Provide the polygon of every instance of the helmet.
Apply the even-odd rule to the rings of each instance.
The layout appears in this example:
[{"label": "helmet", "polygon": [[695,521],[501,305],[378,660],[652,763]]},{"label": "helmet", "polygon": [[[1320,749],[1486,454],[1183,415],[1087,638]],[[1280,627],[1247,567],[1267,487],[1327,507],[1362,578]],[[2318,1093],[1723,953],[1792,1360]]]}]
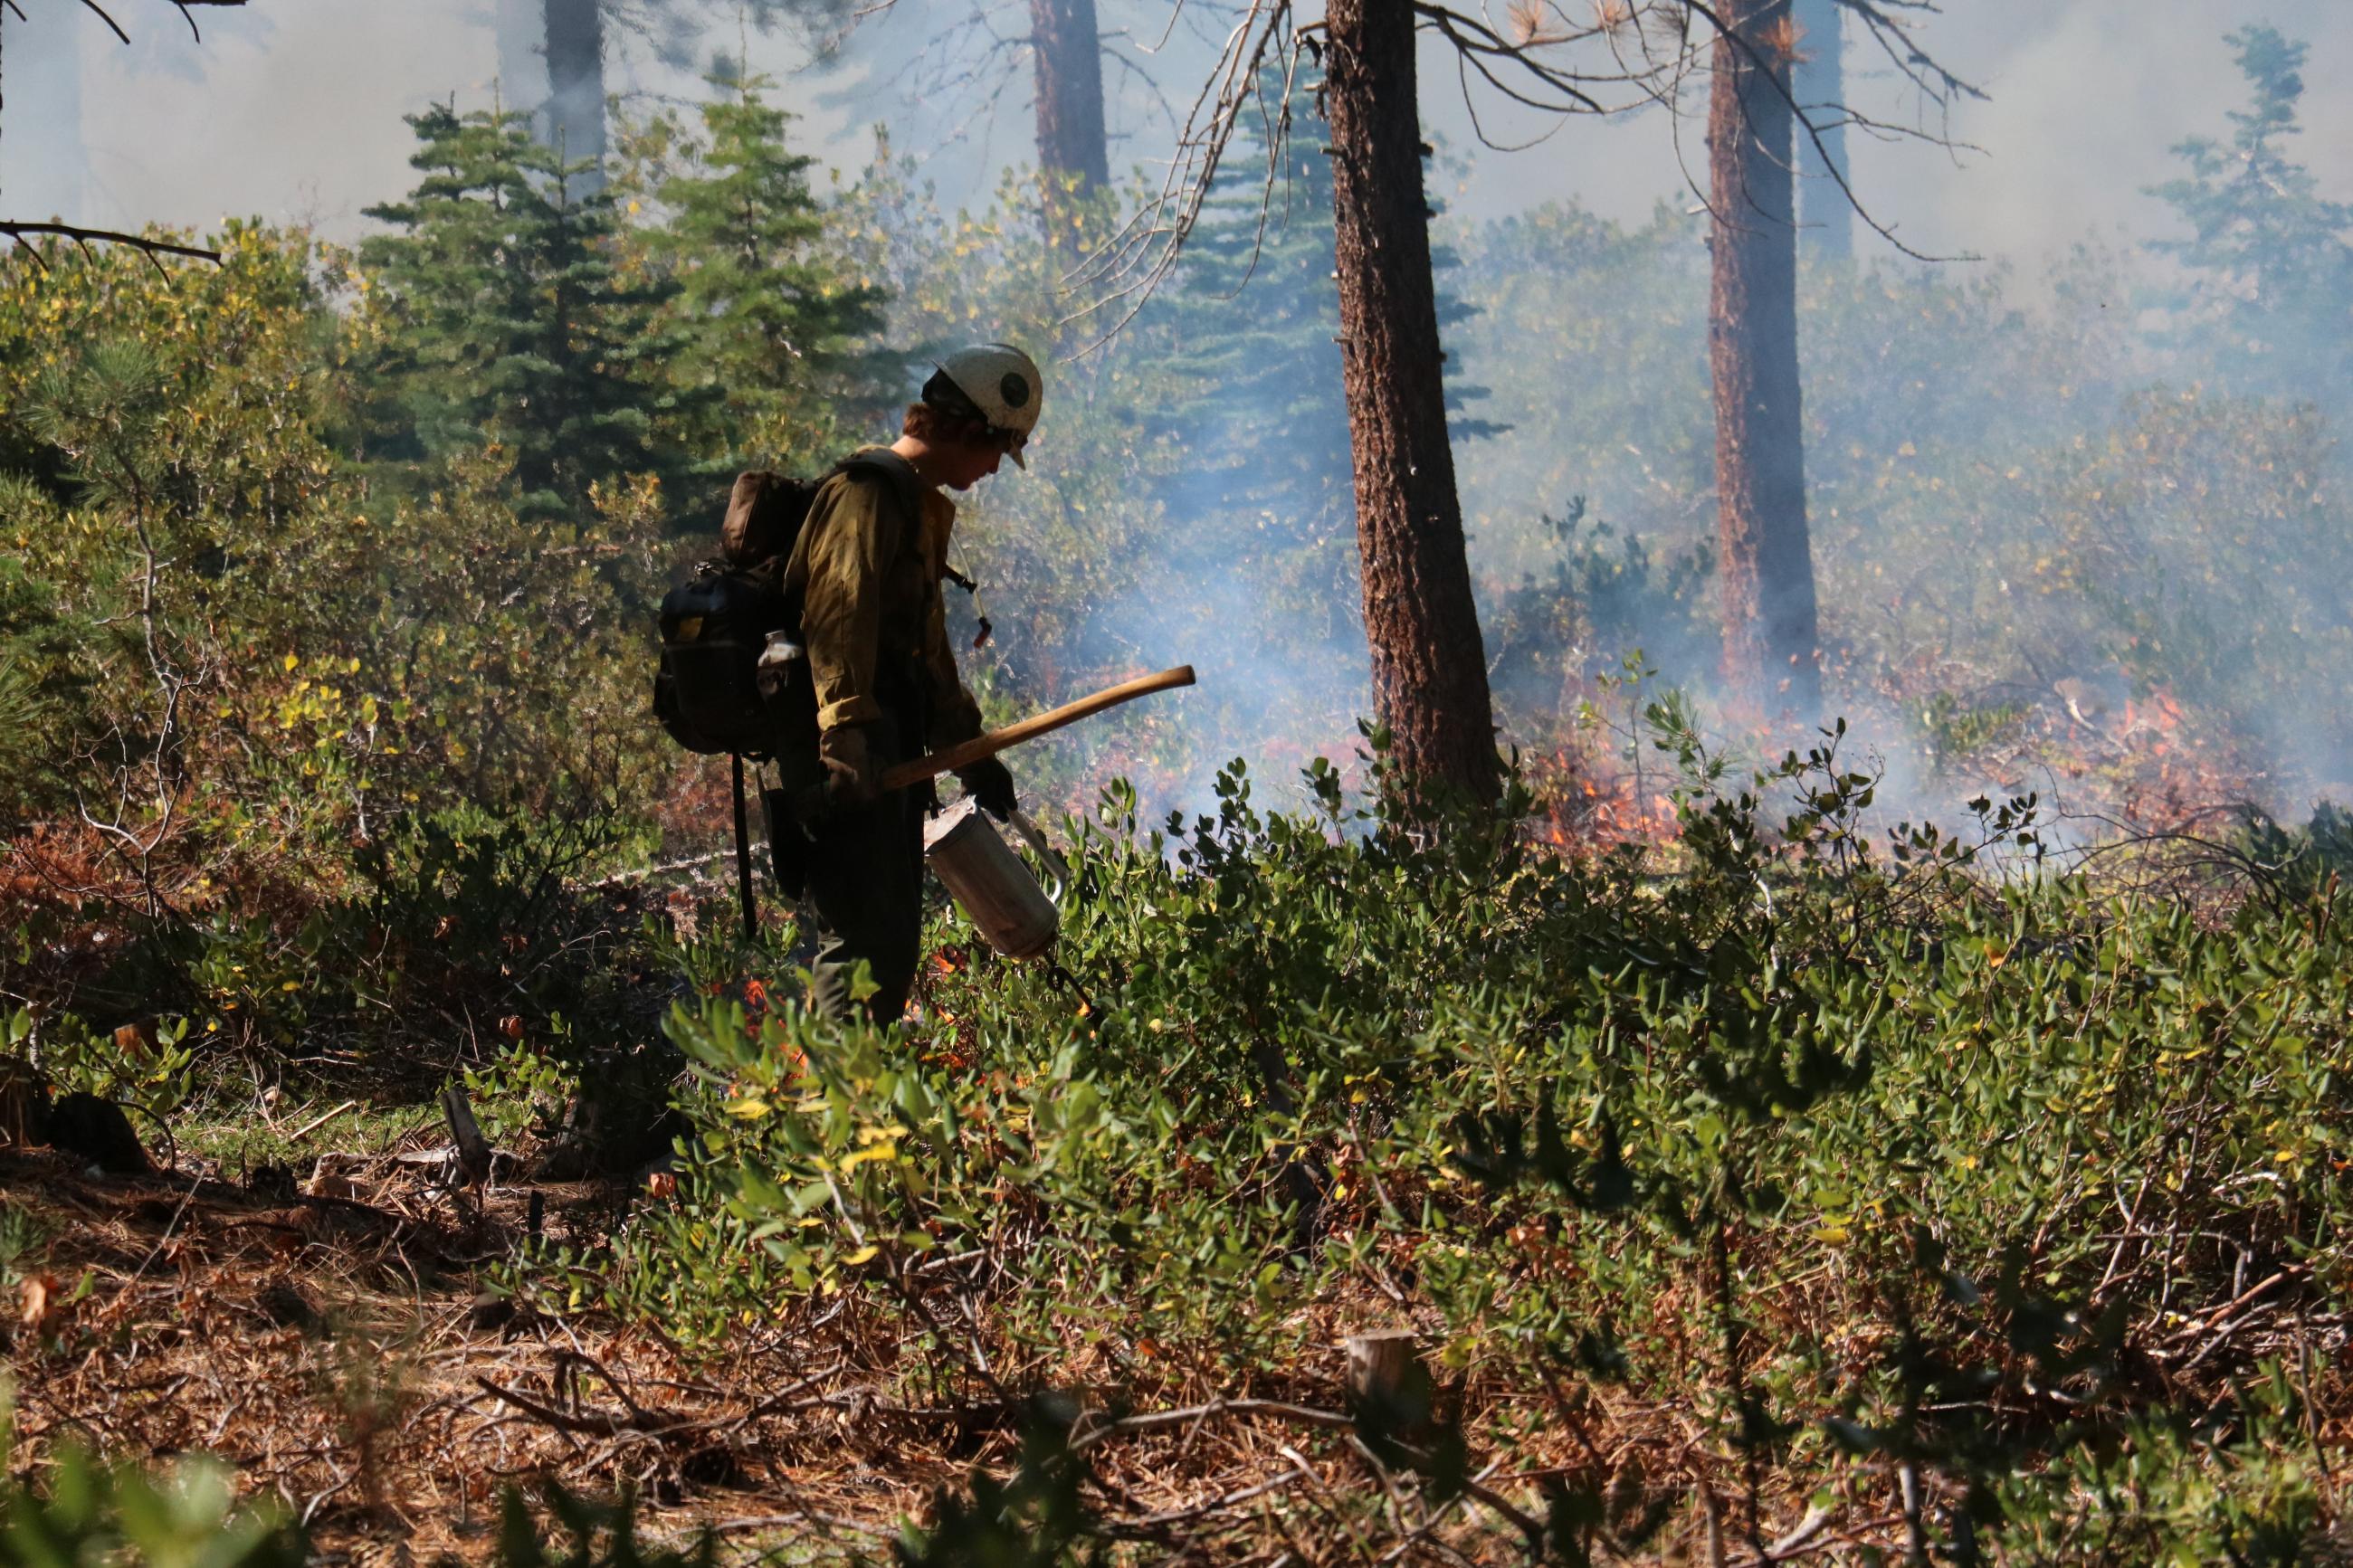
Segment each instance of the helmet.
[{"label": "helmet", "polygon": [[[956,350],[937,365],[937,374],[923,386],[923,401],[958,412],[977,414],[993,434],[1006,437],[1008,453],[1018,467],[1026,468],[1021,450],[1038,421],[1042,394],[1042,376],[1035,362],[1020,349],[1003,343],[987,343]],[[956,407],[959,400],[970,408]]]}]

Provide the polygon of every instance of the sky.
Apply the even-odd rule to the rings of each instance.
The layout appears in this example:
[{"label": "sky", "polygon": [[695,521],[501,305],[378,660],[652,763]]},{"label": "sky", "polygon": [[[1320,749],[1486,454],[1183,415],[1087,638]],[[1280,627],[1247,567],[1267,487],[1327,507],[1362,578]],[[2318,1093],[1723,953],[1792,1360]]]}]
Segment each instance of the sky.
[{"label": "sky", "polygon": [[[204,228],[232,214],[310,223],[340,240],[368,231],[362,209],[406,189],[411,139],[399,116],[453,95],[461,108],[531,97],[537,0],[251,0],[241,9],[196,8],[201,42],[164,0],[109,0],[133,41],[123,46],[78,0],[22,0],[29,17],[0,26],[0,215],[127,226],[148,217]],[[2329,195],[2353,198],[2353,159],[2327,155],[2353,134],[2353,5],[2279,0],[1946,0],[1921,37],[1937,57],[1989,95],[1957,108],[1950,126],[1962,149],[1858,142],[1855,183],[1873,213],[1918,250],[2009,262],[2029,280],[2042,259],[2087,237],[2128,246],[2161,230],[2166,216],[2143,189],[2172,172],[2166,148],[2190,132],[2221,132],[2240,89],[2221,38],[2233,26],[2265,20],[2312,44],[2304,153]],[[989,102],[985,89],[945,89],[918,51],[938,19],[968,12],[901,0],[820,70],[795,38],[751,37],[750,58],[779,79],[781,100],[801,115],[804,145],[854,174],[883,121],[952,202],[993,186],[997,169],[1029,152],[1029,107],[1018,76]],[[1673,125],[1664,114],[1572,122],[1533,150],[1480,153],[1451,65],[1425,48],[1424,125],[1451,153],[1451,209],[1476,219],[1567,196],[1611,216],[1638,220],[1660,199],[1689,205]],[[1153,91],[1180,98],[1220,14],[1192,0],[1169,45],[1148,61],[1158,88],[1114,68],[1115,164],[1148,164],[1167,138]],[[615,37],[607,83],[639,106],[690,98],[697,84],[624,31]],[[1849,47],[1850,99],[1888,119],[1912,113],[1890,71]],[[1167,27],[1161,0],[1103,0],[1105,26],[1145,37]],[[739,30],[731,8],[710,5],[709,46],[734,48]],[[1530,130],[1489,105],[1499,141]],[[1698,155],[1697,119],[1681,126],[1682,146]],[[1018,2],[999,27],[1019,30]]]}]

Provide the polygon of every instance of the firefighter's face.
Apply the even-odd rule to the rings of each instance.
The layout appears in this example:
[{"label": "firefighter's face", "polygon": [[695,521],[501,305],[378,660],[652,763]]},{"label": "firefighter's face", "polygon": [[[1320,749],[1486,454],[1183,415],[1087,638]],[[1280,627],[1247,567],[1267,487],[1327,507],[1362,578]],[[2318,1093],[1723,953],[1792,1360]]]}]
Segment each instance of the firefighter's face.
[{"label": "firefighter's face", "polygon": [[982,479],[994,475],[999,470],[1006,450],[1004,443],[997,439],[985,439],[976,443],[955,442],[947,448],[950,460],[944,481],[950,489],[964,491]]}]

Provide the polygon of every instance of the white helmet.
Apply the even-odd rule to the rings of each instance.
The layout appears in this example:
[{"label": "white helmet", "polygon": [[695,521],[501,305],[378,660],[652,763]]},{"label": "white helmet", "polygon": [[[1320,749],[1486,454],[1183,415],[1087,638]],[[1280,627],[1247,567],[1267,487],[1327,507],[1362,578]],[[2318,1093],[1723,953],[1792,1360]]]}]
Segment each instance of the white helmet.
[{"label": "white helmet", "polygon": [[1021,451],[1038,421],[1042,395],[1042,376],[1035,362],[1020,349],[1001,342],[967,346],[950,354],[936,366],[938,374],[923,389],[925,402],[938,402],[943,379],[955,389],[995,434],[1008,438],[1008,453],[1018,466],[1027,468]]}]

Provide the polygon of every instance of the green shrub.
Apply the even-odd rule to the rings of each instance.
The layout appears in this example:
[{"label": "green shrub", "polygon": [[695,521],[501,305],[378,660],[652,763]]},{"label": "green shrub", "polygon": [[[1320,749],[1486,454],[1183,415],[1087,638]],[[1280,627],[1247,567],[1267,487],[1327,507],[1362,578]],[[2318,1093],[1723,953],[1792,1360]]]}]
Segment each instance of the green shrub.
[{"label": "green shrub", "polygon": [[[2221,1445],[2196,1424],[2208,1405],[2145,1374],[2126,1347],[2283,1268],[2295,1292],[2335,1290],[2345,1274],[2336,1166],[2353,1148],[2337,1088],[2346,1058],[2348,936],[2331,903],[2246,909],[2224,926],[2053,877],[1980,878],[1997,849],[2033,868],[2033,803],[1983,804],[1971,838],[1868,830],[1873,779],[1841,762],[1836,733],[1730,794],[1686,793],[1682,861],[1663,881],[1632,852],[1579,867],[1474,823],[1432,837],[1348,808],[1328,770],[1306,781],[1320,816],[1261,813],[1239,769],[1221,781],[1219,811],[1139,838],[1122,794],[1080,835],[1061,954],[1091,995],[1085,1013],[1048,971],[989,961],[953,921],[935,933],[949,959],[905,1038],[819,1023],[763,986],[755,1006],[722,995],[672,1014],[669,1032],[694,1066],[679,1196],[637,1220],[611,1256],[548,1258],[519,1282],[557,1310],[604,1301],[712,1340],[841,1294],[904,1321],[910,1354],[894,1371],[922,1403],[1052,1386],[1081,1361],[1136,1404],[1201,1385],[1282,1384],[1316,1354],[1316,1306],[1388,1284],[1440,1321],[1440,1375],[1493,1394],[1621,1382],[1800,1488],[1898,1456],[1936,1480],[1942,1541],[2036,1540],[2099,1507],[2092,1477],[2131,1475],[2159,1515],[2226,1497],[2241,1549],[2297,1536],[2317,1485],[2297,1458],[2295,1398]],[[999,1256],[1014,1273],[982,1296],[987,1369],[913,1283],[947,1258]],[[1506,1446],[1541,1432],[1493,1413],[1476,1436]]]},{"label": "green shrub", "polygon": [[17,1568],[76,1568],[93,1563],[139,1563],[144,1568],[300,1568],[311,1560],[302,1531],[275,1505],[237,1505],[232,1473],[226,1466],[203,1456],[190,1456],[165,1468],[104,1463],[82,1448],[62,1449],[44,1480],[38,1485],[10,1477],[0,1482],[0,1559]]}]

